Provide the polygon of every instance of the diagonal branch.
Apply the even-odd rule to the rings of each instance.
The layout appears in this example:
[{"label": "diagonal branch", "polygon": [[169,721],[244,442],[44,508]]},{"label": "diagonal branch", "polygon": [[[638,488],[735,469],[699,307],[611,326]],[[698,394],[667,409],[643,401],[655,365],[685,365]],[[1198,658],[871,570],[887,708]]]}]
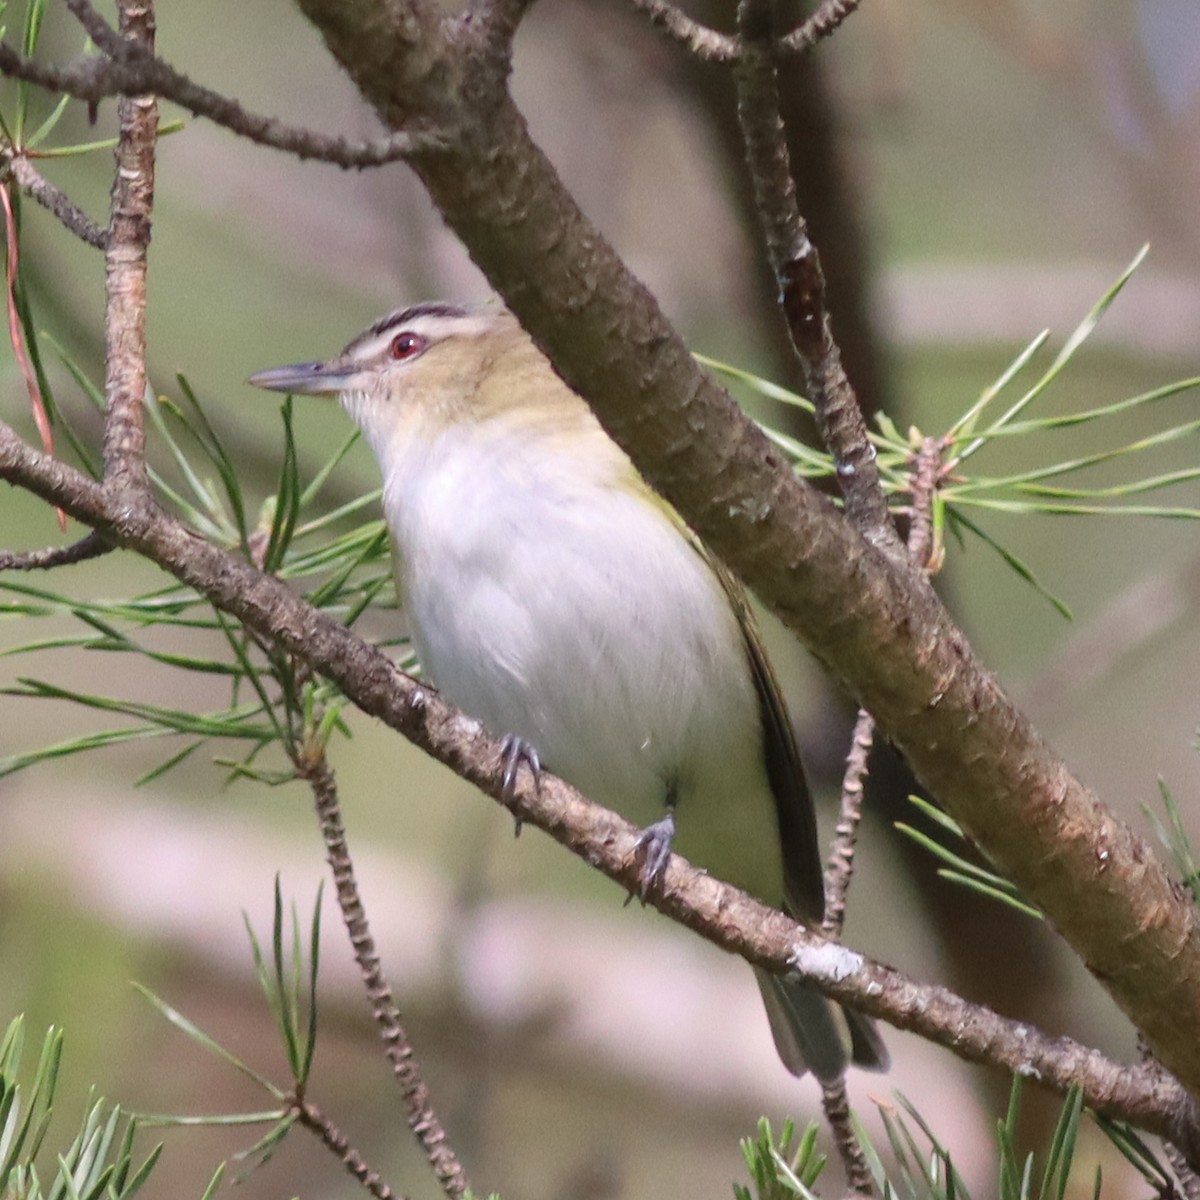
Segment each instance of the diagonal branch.
[{"label": "diagonal branch", "polygon": [[130,44],[104,18],[89,0],[66,0],[66,5],[93,43],[111,57],[120,59],[126,57],[130,52]]},{"label": "diagonal branch", "polygon": [[[694,359],[652,298],[582,213],[536,145],[510,97],[480,85],[456,61],[451,27],[433,25],[416,59],[367,0],[352,5],[363,18],[357,33],[345,6],[330,0],[298,0],[366,97],[386,121],[420,108],[456,121],[456,137],[443,151],[415,152],[410,161],[448,222],[502,297],[651,483],[676,507],[705,541],[801,638],[905,755],[917,776],[1001,870],[1036,903],[1152,1045],[1158,1058],[1200,1095],[1200,1008],[1200,930],[1195,910],[1144,842],[1110,813],[1036,731],[982,664],[921,575],[863,539],[816,491],[799,481]],[[446,69],[420,71],[435,61]]]},{"label": "diagonal branch", "polygon": [[330,163],[348,169],[361,169],[403,160],[418,148],[427,149],[442,144],[444,136],[428,124],[373,140],[356,141],[327,135],[247,111],[238,101],[203,87],[154,56],[136,54],[121,60],[80,57],[65,65],[49,64],[23,58],[11,45],[0,40],[0,74],[29,81],[50,91],[64,93],[93,104],[111,96],[152,94],[172,102],[255,143],[285,151],[297,157]]},{"label": "diagonal branch", "polygon": [[[701,59],[715,63],[732,64],[739,61],[743,51],[741,43],[736,39],[706,26],[692,18],[669,0],[630,0],[631,4],[647,18],[651,25]],[[784,58],[807,51],[818,42],[832,35],[859,6],[861,0],[824,0],[819,8],[799,26],[779,39],[776,48],[777,56]]]},{"label": "diagonal branch", "polygon": [[21,552],[9,551],[0,551],[0,571],[9,570],[25,571],[47,569],[83,562],[106,554],[115,547],[95,531],[91,530],[84,537],[66,546],[53,546],[42,550]]},{"label": "diagonal branch", "polygon": [[832,35],[850,15],[857,10],[862,0],[823,0],[819,8],[797,28],[780,39],[779,50],[783,54],[803,52],[818,42]]},{"label": "diagonal branch", "polygon": [[[622,886],[631,891],[638,882],[637,829],[547,774],[538,787],[521,777],[515,795],[504,792],[503,747],[474,721],[448,706],[434,692],[406,676],[344,626],[316,612],[275,579],[261,574],[239,557],[201,540],[143,496],[130,501],[68,466],[35,451],[0,422],[0,477],[31,491],[160,565],[263,637],[273,639],[336,683],[359,708],[383,721]],[[1028,1076],[1059,1092],[1078,1084],[1090,1108],[1177,1142],[1194,1164],[1200,1161],[1194,1102],[1176,1080],[1152,1065],[1125,1067],[1070,1039],[1053,1037],[968,1002],[944,987],[923,984],[826,941],[788,918],[674,857],[649,904],[719,946],[773,972],[797,971],[833,998],[953,1050],[960,1057]]]},{"label": "diagonal branch", "polygon": [[22,191],[55,216],[66,229],[87,244],[99,249],[105,249],[107,242],[107,231],[91,219],[63,192],[43,176],[28,158],[22,154],[9,149],[0,153],[0,158],[7,158],[6,167]]},{"label": "diagonal branch", "polygon": [[740,48],[736,40],[693,19],[668,0],[631,0],[632,5],[648,18],[651,25],[698,57],[707,61],[719,63],[731,63],[736,61],[740,54]]},{"label": "diagonal branch", "polygon": [[417,1137],[445,1195],[455,1200],[468,1190],[467,1177],[432,1106],[430,1095],[388,982],[384,976],[361,899],[348,846],[334,774],[321,750],[315,750],[294,756],[298,774],[307,781],[312,792],[342,915],[367,991],[373,1014],[383,1038],[386,1053],[408,1104],[408,1125]]},{"label": "diagonal branch", "polygon": [[378,1200],[408,1200],[392,1190],[382,1179],[379,1173],[370,1168],[361,1155],[329,1118],[307,1099],[295,1098],[292,1103],[292,1110],[299,1124],[314,1134],[326,1148],[338,1157],[347,1171],[369,1195]]}]

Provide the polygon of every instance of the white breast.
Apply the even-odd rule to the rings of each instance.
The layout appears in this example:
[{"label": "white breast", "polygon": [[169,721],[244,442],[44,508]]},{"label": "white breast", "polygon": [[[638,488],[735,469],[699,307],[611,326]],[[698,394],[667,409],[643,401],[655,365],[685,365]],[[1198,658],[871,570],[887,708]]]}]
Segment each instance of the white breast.
[{"label": "white breast", "polygon": [[678,850],[774,903],[781,899],[777,829],[764,767],[759,712],[737,619],[718,580],[666,513],[587,465],[564,464],[554,446],[540,448],[518,430],[510,438],[452,426],[431,442],[413,441],[391,455],[384,502],[397,550],[399,578],[422,665],[447,698],[481,720],[496,734],[516,733],[536,747],[544,764],[592,798],[642,825],[661,816],[669,797],[677,798]]}]

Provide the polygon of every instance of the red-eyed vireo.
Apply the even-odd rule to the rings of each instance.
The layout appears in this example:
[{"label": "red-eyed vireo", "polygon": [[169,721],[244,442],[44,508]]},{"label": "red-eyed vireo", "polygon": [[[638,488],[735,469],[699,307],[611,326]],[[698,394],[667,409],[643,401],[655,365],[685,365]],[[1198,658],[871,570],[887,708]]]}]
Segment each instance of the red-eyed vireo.
[{"label": "red-eyed vireo", "polygon": [[[384,509],[395,552],[397,580],[423,670],[448,699],[508,739],[510,770],[540,762],[590,797],[643,826],[644,881],[650,887],[673,847],[698,866],[815,926],[824,909],[821,859],[814,814],[785,706],[741,588],[709,554],[672,508],[654,494],[578,395],[565,385],[511,315],[497,307],[467,308],[437,303],[418,305],[381,318],[330,360],[282,367],[255,374],[249,382],[279,392],[336,395],[366,436],[382,468]],[[882,1069],[887,1055],[869,1020],[839,1008],[796,980],[757,973],[781,1061],[794,1073],[835,1080],[850,1061]]]}]

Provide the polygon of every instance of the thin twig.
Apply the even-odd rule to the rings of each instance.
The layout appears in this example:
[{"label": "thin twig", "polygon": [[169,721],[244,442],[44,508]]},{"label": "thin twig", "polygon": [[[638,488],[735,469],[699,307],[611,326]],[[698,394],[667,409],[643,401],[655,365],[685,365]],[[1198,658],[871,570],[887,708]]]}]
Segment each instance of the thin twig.
[{"label": "thin twig", "polygon": [[[860,709],[855,724],[843,780],[841,803],[835,839],[825,871],[826,915],[822,925],[823,932],[836,939],[840,938],[844,920],[846,897],[851,879],[870,751],[874,742],[875,724],[873,716],[866,709]],[[911,465],[911,513],[908,540],[908,552],[915,566],[932,575],[940,568],[940,552],[934,541],[932,512],[934,500],[941,475],[943,446],[938,438],[926,438]]]},{"label": "thin twig", "polygon": [[644,14],[653,26],[700,58],[711,62],[726,63],[736,62],[741,51],[735,39],[703,25],[666,0],[631,0],[633,6]]},{"label": "thin twig", "polygon": [[89,217],[63,192],[43,176],[25,155],[9,151],[8,169],[21,190],[54,215],[66,229],[88,245],[103,250],[107,244],[107,231]]},{"label": "thin twig", "polygon": [[110,96],[155,94],[258,144],[282,150],[299,158],[327,162],[348,169],[360,169],[402,160],[419,150],[436,149],[445,145],[445,135],[433,129],[413,129],[372,140],[355,141],[326,135],[247,111],[238,101],[196,84],[159,58],[144,53],[121,59],[82,57],[63,65],[42,63],[22,57],[8,42],[0,42],[0,74],[26,80],[51,91],[66,93],[93,104]]},{"label": "thin twig", "polygon": [[69,545],[52,547],[36,551],[0,551],[0,571],[9,570],[25,571],[51,568],[78,563],[104,555],[114,549],[113,543],[91,529],[84,537]]},{"label": "thin twig", "polygon": [[740,0],[737,19],[743,47],[735,72],[738,97],[738,116],[755,194],[756,205],[792,342],[804,372],[808,399],[814,404],[817,426],[833,458],[848,517],[866,537],[897,560],[905,554],[894,528],[862,413],[841,361],[825,300],[825,281],[819,257],[798,207],[779,103],[770,0]]},{"label": "thin twig", "polygon": [[[106,251],[105,387],[106,409],[104,440],[105,478],[117,485],[143,490],[149,487],[145,451],[144,400],[147,384],[146,357],[146,297],[147,255],[150,242],[158,116],[158,102],[150,95],[122,97],[118,103],[119,131]],[[153,0],[118,0],[120,32],[124,39],[153,51],[155,28]]]},{"label": "thin twig", "polygon": [[445,1195],[452,1198],[461,1197],[470,1185],[435,1112],[400,1013],[384,975],[360,897],[342,819],[334,774],[322,752],[296,755],[297,772],[310,784],[342,914],[362,975],[374,1018],[382,1033],[386,1051],[408,1107],[408,1125],[416,1135]]},{"label": "thin twig", "polygon": [[810,48],[818,42],[832,35],[849,16],[857,10],[862,0],[824,0],[820,7],[798,27],[780,40],[779,49],[785,53],[800,53]]},{"label": "thin twig", "polygon": [[367,1192],[378,1200],[406,1200],[402,1195],[393,1191],[382,1179],[379,1173],[369,1168],[359,1152],[351,1146],[339,1129],[314,1105],[306,1099],[294,1098],[292,1104],[298,1123],[315,1134],[330,1151],[337,1155],[347,1170]]},{"label": "thin twig", "polygon": [[858,830],[861,818],[869,756],[873,744],[875,725],[873,717],[864,709],[860,709],[855,724],[843,780],[838,822],[835,829],[835,836],[825,870],[825,913],[821,931],[836,940],[840,940],[844,923],[847,893],[853,873]]},{"label": "thin twig", "polygon": [[[844,923],[847,894],[853,874],[855,853],[864,797],[864,785],[875,734],[875,719],[869,711],[860,708],[856,719],[847,760],[835,837],[825,869],[826,911],[821,930],[835,940],[840,940]],[[941,474],[944,445],[937,438],[926,438],[912,464],[911,505],[908,550],[914,564],[930,575],[940,567],[940,558],[933,534],[933,504]]]},{"label": "thin twig", "polygon": [[[697,57],[714,63],[733,64],[741,58],[742,48],[737,39],[706,26],[692,18],[668,0],[631,0],[632,5],[646,16],[653,26]],[[830,35],[859,7],[861,0],[825,0],[821,7],[794,30],[780,38],[775,48],[776,56],[783,58],[805,52]]]},{"label": "thin twig", "polygon": [[853,1125],[845,1080],[844,1076],[834,1082],[822,1083],[822,1102],[824,1114],[833,1134],[846,1177],[847,1184],[851,1192],[858,1195],[873,1196],[874,1190],[872,1175]]},{"label": "thin twig", "polygon": [[128,52],[129,43],[109,24],[89,0],[66,0],[67,7],[79,22],[93,43],[111,57],[124,58]]}]

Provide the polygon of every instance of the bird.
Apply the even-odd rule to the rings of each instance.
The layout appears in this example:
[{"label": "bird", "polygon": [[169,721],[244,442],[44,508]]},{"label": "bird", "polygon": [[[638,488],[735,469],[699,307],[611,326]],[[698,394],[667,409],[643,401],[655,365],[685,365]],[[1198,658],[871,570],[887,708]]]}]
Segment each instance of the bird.
[{"label": "bird", "polygon": [[[382,504],[392,544],[396,582],[423,675],[451,702],[504,738],[505,782],[510,790],[522,764],[538,775],[544,767],[640,827],[642,899],[658,881],[673,849],[704,870],[817,929],[824,914],[823,872],[815,814],[785,703],[743,589],[666,501],[658,497],[509,311],[495,303],[470,306],[426,301],[380,317],[333,358],[267,369],[249,377],[250,384],[281,393],[335,396],[373,449],[383,479]],[[788,1071],[833,1084],[851,1064],[886,1070],[887,1050],[869,1018],[831,1002],[797,978],[755,970],[778,1055]]]}]

